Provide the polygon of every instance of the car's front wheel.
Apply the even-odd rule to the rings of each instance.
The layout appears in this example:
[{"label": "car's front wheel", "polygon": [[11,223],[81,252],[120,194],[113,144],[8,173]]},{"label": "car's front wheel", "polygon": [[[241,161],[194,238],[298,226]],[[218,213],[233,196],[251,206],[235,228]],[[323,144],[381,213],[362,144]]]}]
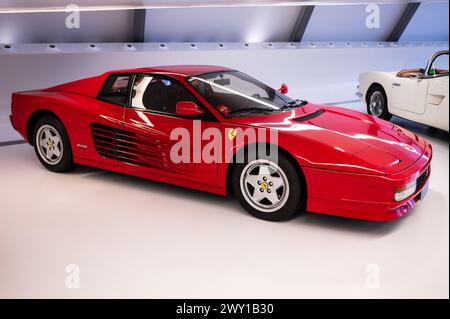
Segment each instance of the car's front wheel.
[{"label": "car's front wheel", "polygon": [[37,157],[44,166],[51,171],[58,172],[64,172],[70,170],[73,166],[73,161],[70,143],[67,133],[62,123],[56,118],[52,116],[45,116],[38,120],[35,126],[33,137],[34,147]]},{"label": "car's front wheel", "polygon": [[278,221],[290,219],[297,215],[299,211],[304,198],[302,190],[302,185],[298,173],[290,161],[280,154],[277,161],[270,159],[261,159],[247,160],[245,163],[237,164],[233,173],[233,186],[235,195],[243,207],[254,216],[261,219],[272,221]]},{"label": "car's front wheel", "polygon": [[392,117],[388,109],[388,101],[387,96],[383,88],[379,85],[374,85],[369,91],[367,95],[367,109],[368,113],[376,117],[389,121]]}]

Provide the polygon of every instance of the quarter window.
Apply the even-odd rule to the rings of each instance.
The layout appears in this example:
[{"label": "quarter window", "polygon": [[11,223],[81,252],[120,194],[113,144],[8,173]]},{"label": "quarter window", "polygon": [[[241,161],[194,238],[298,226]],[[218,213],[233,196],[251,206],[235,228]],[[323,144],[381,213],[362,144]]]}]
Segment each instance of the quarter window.
[{"label": "quarter window", "polygon": [[129,86],[131,75],[111,75],[106,81],[102,91],[99,96],[99,99],[115,104],[126,106],[127,104],[129,93]]}]

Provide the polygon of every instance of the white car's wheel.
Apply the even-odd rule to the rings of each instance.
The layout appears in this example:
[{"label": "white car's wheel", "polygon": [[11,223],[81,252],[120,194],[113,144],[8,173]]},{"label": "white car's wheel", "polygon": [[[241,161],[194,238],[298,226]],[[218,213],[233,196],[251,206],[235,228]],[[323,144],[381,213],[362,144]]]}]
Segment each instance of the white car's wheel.
[{"label": "white car's wheel", "polygon": [[374,85],[369,91],[367,95],[367,109],[368,113],[376,117],[389,121],[393,116],[389,113],[388,106],[388,101],[387,96],[383,88],[379,85]]}]

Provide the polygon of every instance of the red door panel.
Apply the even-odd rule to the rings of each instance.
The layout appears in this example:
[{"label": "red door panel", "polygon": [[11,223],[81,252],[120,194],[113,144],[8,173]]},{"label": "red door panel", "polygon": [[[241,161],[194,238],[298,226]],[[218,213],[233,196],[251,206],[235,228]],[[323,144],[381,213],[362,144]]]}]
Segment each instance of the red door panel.
[{"label": "red door panel", "polygon": [[89,99],[87,99],[83,104],[88,111],[86,117],[78,116],[72,132],[76,132],[71,139],[75,157],[86,160],[92,161],[110,166],[116,166],[117,162],[114,157],[107,149],[114,144],[114,132],[118,127],[119,123],[123,118],[125,108],[122,106],[110,104],[102,101]]}]

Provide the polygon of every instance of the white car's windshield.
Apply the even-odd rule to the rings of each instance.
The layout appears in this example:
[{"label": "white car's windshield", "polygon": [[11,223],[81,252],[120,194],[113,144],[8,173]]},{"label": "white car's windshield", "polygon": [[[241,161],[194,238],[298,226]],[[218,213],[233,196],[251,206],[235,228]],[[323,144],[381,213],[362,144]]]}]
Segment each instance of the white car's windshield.
[{"label": "white car's windshield", "polygon": [[439,55],[433,60],[431,65],[428,71],[428,75],[430,76],[443,75],[448,75],[449,73],[449,55],[448,53],[444,53]]},{"label": "white car's windshield", "polygon": [[305,101],[295,100],[285,95],[247,75],[237,71],[223,71],[194,76],[187,79],[193,88],[197,91],[213,106],[226,117],[242,116],[256,113],[263,114],[280,111],[294,107],[299,107],[305,104]]}]

